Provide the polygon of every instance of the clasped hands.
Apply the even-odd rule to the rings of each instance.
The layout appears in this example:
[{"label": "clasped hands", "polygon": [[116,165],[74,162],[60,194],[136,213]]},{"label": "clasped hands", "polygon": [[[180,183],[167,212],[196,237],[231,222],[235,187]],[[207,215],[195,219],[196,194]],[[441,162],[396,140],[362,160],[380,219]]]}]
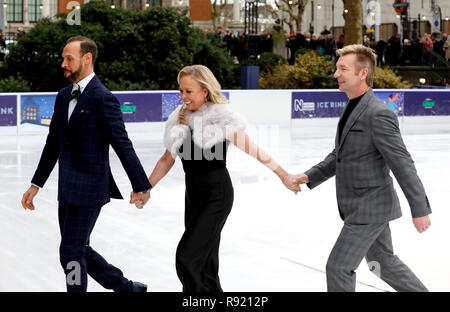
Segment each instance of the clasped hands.
[{"label": "clasped hands", "polygon": [[135,205],[138,209],[142,209],[146,203],[147,203],[150,198],[150,190],[145,191],[147,192],[131,192],[130,195],[130,204],[135,204]]},{"label": "clasped hands", "polygon": [[296,192],[301,192],[300,184],[305,184],[309,182],[309,179],[307,175],[303,173],[295,175],[289,174],[283,179],[283,183],[287,189],[288,189],[292,191],[296,194],[298,193]]}]

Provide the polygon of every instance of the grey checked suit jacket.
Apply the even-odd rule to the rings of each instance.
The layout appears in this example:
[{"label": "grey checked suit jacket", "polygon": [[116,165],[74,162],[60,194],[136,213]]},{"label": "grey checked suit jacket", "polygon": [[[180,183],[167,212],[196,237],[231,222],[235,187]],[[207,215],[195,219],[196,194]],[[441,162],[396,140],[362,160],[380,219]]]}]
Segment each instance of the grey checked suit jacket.
[{"label": "grey checked suit jacket", "polygon": [[349,117],[342,133],[342,138],[339,143],[338,132],[335,141],[335,149],[321,162],[305,172],[310,181],[307,185],[311,189],[317,186],[328,179],[336,175],[336,190],[338,207],[342,219],[346,222],[354,224],[384,223],[400,217],[401,211],[399,202],[390,173],[391,169],[409,203],[413,218],[427,215],[431,213],[429,202],[422,183],[418,176],[412,159],[404,144],[401,136],[397,117],[393,111],[388,108],[386,104],[375,96],[371,88],[362,98]]}]

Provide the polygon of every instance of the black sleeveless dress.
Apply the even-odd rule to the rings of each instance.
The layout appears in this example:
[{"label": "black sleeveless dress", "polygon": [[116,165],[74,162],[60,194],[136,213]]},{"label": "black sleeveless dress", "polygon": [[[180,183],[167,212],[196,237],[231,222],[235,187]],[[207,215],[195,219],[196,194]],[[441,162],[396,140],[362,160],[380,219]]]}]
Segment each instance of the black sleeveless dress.
[{"label": "black sleeveless dress", "polygon": [[178,245],[176,256],[176,267],[178,276],[183,286],[183,291],[192,292],[222,292],[218,274],[219,266],[219,248],[221,231],[230,212],[232,207],[234,196],[233,188],[229,174],[226,167],[226,154],[229,142],[225,140],[216,144],[210,148],[202,148],[193,142],[191,129],[190,134],[187,135],[178,151],[184,169],[186,190],[185,195],[185,231]]}]

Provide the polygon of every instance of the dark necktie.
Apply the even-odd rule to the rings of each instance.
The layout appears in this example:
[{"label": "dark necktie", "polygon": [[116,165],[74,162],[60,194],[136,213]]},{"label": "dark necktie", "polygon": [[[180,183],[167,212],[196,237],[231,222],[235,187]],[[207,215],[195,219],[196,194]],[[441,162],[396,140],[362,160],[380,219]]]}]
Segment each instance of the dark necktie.
[{"label": "dark necktie", "polygon": [[81,94],[80,87],[80,86],[76,84],[76,86],[74,90],[72,91],[71,96],[71,100],[74,99],[78,100]]}]

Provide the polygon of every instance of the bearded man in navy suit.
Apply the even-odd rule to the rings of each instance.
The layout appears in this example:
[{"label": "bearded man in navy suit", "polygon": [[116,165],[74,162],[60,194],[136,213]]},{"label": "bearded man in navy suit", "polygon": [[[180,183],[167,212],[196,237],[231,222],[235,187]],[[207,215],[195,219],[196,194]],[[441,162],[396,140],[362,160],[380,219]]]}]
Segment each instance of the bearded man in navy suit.
[{"label": "bearded man in navy suit", "polygon": [[96,43],[89,38],[78,36],[68,39],[62,53],[64,77],[73,83],[63,89],[57,94],[48,136],[36,171],[31,181],[32,185],[23,195],[22,206],[26,209],[34,210],[33,200],[39,189],[43,187],[58,160],[59,166],[58,197],[59,207],[58,215],[61,234],[60,261],[66,275],[67,290],[83,292],[87,289],[87,274],[104,287],[115,291],[126,292],[146,291],[147,285],[126,279],[121,270],[110,264],[89,245],[89,238],[100,212],[102,206],[109,202],[110,198],[123,199],[112,176],[109,163],[109,149],[111,145],[119,158],[132,184],[133,197],[145,204],[150,197],[150,184],[125,129],[119,101],[99,80],[94,73],[94,65],[98,54]]}]

